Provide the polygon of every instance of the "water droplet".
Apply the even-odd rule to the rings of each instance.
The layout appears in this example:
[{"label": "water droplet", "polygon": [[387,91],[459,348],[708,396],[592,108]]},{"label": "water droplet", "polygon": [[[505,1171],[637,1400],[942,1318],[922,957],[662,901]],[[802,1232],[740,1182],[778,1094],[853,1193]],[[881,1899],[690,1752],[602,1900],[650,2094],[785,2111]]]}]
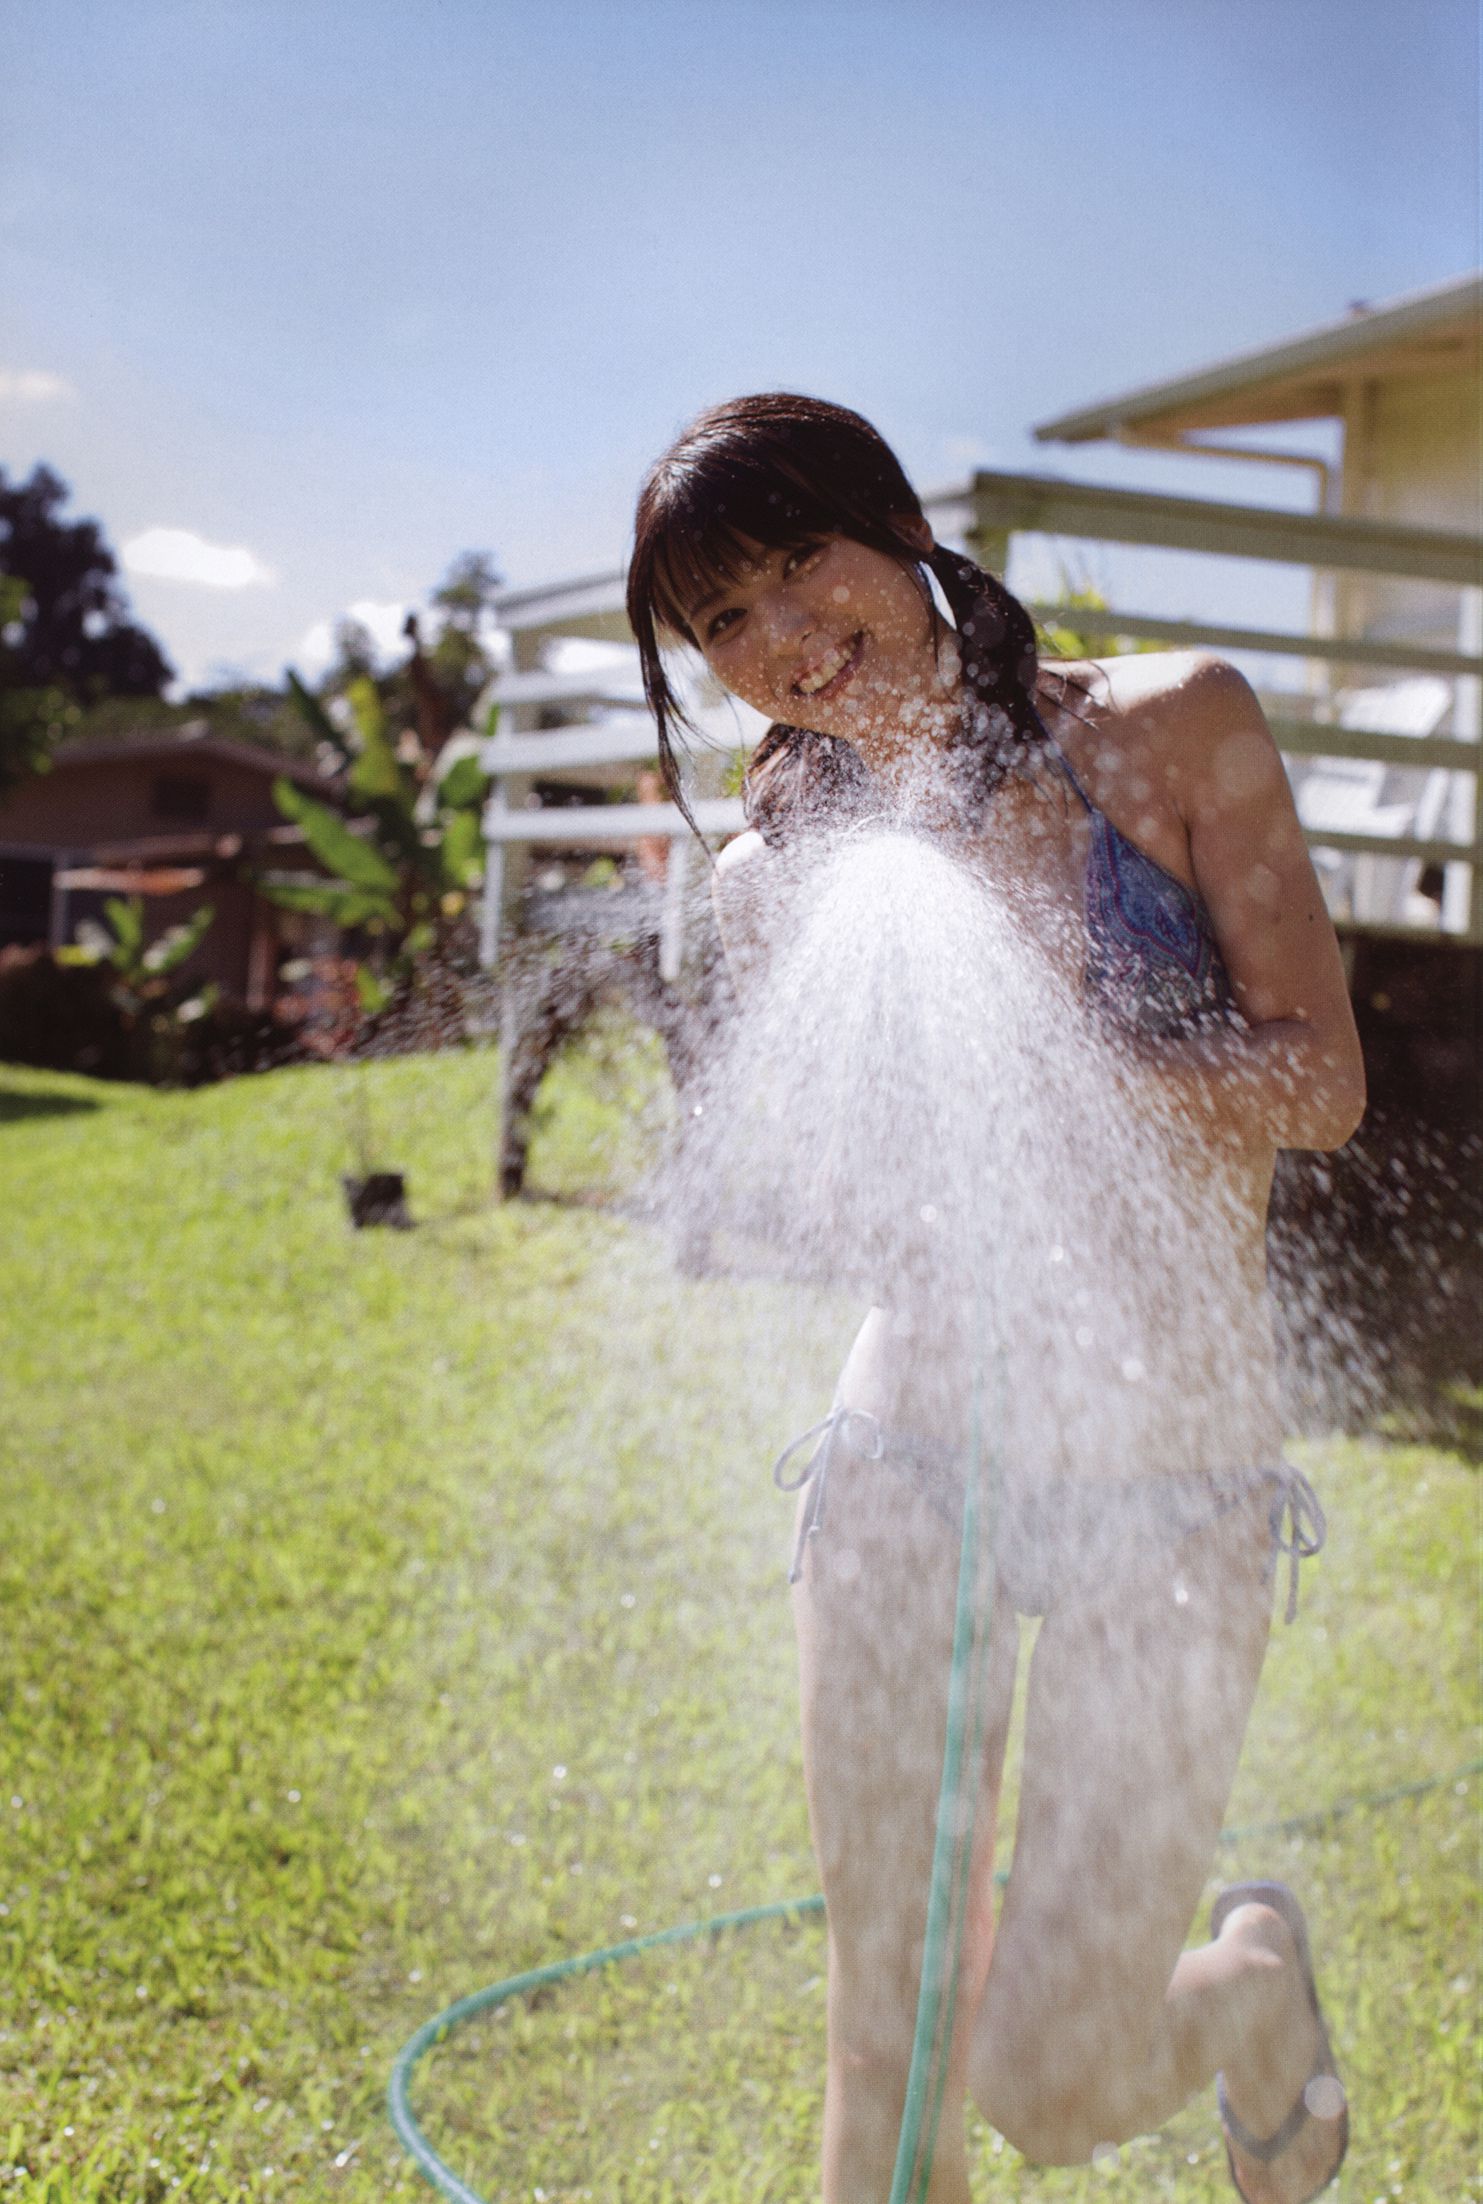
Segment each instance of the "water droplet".
[{"label": "water droplet", "polygon": [[620,1925],[625,1928],[631,1930],[637,1927],[636,1917],[626,1913],[620,1915]]},{"label": "water droplet", "polygon": [[636,1597],[631,1593],[624,1593],[620,1598],[619,1602],[620,1606],[626,1609],[632,1609],[636,1604]]},{"label": "water droplet", "polygon": [[710,1888],[715,1889],[721,1887],[723,1878],[717,1873],[712,1873],[708,1878],[708,1884]]},{"label": "water droplet", "polygon": [[1134,1356],[1125,1357],[1120,1365],[1122,1377],[1129,1383],[1137,1383],[1142,1381],[1146,1375],[1146,1368],[1142,1361]]},{"label": "water droplet", "polygon": [[1173,1592],[1174,1603],[1182,1607],[1188,1604],[1190,1596],[1188,1589],[1182,1582],[1176,1582]]},{"label": "water droplet", "polygon": [[558,1764],[553,1767],[552,1773],[554,1779],[559,1781],[565,1779],[567,1775],[567,1769],[565,1765]]},{"label": "water droplet", "polygon": [[1334,2075],[1317,2075],[1310,2080],[1303,2092],[1304,2103],[1310,2115],[1315,2119],[1332,2120],[1339,2118],[1345,2108],[1347,2100],[1343,2084]]}]

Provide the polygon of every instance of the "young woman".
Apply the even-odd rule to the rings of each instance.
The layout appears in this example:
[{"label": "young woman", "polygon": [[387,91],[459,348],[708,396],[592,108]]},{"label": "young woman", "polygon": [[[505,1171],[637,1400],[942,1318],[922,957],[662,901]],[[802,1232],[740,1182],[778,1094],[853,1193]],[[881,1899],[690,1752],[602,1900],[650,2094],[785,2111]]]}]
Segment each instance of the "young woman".
[{"label": "young woman", "polygon": [[[880,435],[853,412],[776,393],[741,399],[703,414],[652,469],[640,497],[628,599],[670,788],[683,804],[671,739],[680,715],[660,646],[689,645],[727,689],[772,719],[746,781],[751,829],[720,854],[716,893],[724,941],[744,991],[764,978],[791,882],[851,819],[903,817],[1016,899],[1053,961],[1071,962],[1091,1021],[1114,1038],[1126,1093],[1156,1093],[1171,1172],[1217,1188],[1237,1246],[1219,1352],[1198,1376],[1202,1414],[1177,1413],[1170,1383],[1167,1437],[1135,1476],[1097,1485],[1095,1459],[1060,1462],[1054,1493],[1007,1489],[991,1635],[989,1737],[948,2084],[1034,2161],[1068,2164],[1161,2123],[1215,2076],[1232,2177],[1249,2204],[1300,2204],[1327,2185],[1345,2152],[1348,2114],[1316,1998],[1301,1909],[1282,1884],[1239,1885],[1217,1901],[1209,1943],[1184,1951],[1226,1804],[1267,1637],[1275,1549],[1315,1551],[1323,1521],[1304,1482],[1282,1464],[1264,1297],[1264,1224],[1276,1149],[1337,1147],[1360,1120],[1364,1079],[1340,959],[1268,728],[1244,678],[1207,653],[1138,655],[1091,666],[1041,668],[1028,615],[997,580],[934,542],[917,497]],[[914,2029],[959,1559],[952,1465],[903,1434],[956,1429],[943,1401],[963,1366],[872,1309],[836,1392],[827,1529],[801,1542],[795,1594],[810,1818],[827,1902],[830,1953],[823,2194],[830,2204],[885,2200],[891,2181]],[[1043,1617],[1032,1657],[1014,1861],[998,1922],[992,1912],[992,1837],[1016,1655],[1015,1610]],[[961,2119],[944,2118],[931,2168],[930,2204],[968,2197]]]}]

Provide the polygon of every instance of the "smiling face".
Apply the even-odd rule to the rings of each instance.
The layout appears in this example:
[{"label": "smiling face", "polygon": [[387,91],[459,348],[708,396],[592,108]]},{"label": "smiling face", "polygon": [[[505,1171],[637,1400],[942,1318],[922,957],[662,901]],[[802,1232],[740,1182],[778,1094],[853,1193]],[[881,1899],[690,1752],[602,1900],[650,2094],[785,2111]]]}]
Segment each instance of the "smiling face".
[{"label": "smiling face", "polygon": [[687,607],[689,628],[709,667],[727,689],[770,718],[850,740],[872,765],[881,765],[951,706],[956,672],[928,594],[916,571],[851,538],[835,534],[781,549],[758,547],[734,577],[718,579],[709,592]]}]

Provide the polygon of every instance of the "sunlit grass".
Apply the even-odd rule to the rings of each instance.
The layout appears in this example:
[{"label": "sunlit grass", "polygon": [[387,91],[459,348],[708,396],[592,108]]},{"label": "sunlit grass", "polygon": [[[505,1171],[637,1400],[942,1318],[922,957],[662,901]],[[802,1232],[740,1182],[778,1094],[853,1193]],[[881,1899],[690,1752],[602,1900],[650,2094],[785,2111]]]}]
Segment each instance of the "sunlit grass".
[{"label": "sunlit grass", "polygon": [[[0,1226],[6,1250],[0,1564],[6,1764],[0,1801],[0,2189],[39,2200],[412,2196],[427,2192],[391,2138],[381,2100],[395,2050],[431,2011],[493,1978],[660,1925],[811,1889],[782,1568],[789,1526],[765,1473],[773,1449],[820,1408],[847,1315],[765,1281],[678,1281],[642,1218],[590,1199],[629,1192],[648,1134],[630,1134],[634,1093],[662,1094],[655,1061],[605,1049],[564,1066],[538,1136],[534,1176],[555,1199],[490,1210],[492,1065],[480,1054],[279,1075],[173,1097],[40,1074],[0,1072]],[[667,1951],[476,2024],[426,2061],[416,2091],[422,2124],[485,2197],[802,2200],[814,2194],[822,2041],[823,1933],[807,1922]],[[1341,1442],[1303,1450],[1334,1527],[1292,1630],[1278,1630],[1232,1813],[1254,1822],[1467,1761],[1476,1750],[1475,1475],[1446,1453]],[[1476,2191],[1477,1784],[1230,1848],[1218,1874],[1278,1872],[1303,1889],[1356,2114],[1345,2196],[1458,2201]],[[974,2130],[983,2196],[1212,2199],[1229,2194],[1209,2103],[1097,2171],[1039,2174]],[[364,1105],[378,1163],[408,1169],[416,1232],[351,1234],[336,1188]],[[764,1330],[791,1350],[759,1371],[744,1344]]]}]

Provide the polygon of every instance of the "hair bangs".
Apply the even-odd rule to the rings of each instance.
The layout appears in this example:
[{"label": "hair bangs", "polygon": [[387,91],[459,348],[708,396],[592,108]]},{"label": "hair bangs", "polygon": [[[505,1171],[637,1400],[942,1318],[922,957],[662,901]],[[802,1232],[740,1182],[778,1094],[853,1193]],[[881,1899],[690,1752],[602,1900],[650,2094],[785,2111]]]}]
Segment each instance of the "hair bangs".
[{"label": "hair bangs", "polygon": [[834,533],[857,533],[859,528],[814,485],[777,463],[777,455],[718,450],[698,455],[659,488],[650,543],[652,608],[663,627],[691,641],[693,609],[709,596],[737,582],[755,562],[759,551],[789,550],[811,539]]}]

